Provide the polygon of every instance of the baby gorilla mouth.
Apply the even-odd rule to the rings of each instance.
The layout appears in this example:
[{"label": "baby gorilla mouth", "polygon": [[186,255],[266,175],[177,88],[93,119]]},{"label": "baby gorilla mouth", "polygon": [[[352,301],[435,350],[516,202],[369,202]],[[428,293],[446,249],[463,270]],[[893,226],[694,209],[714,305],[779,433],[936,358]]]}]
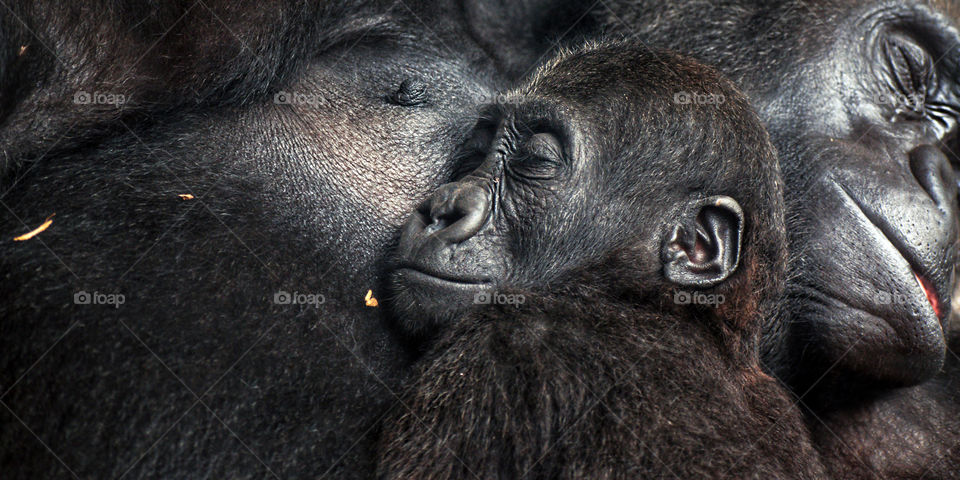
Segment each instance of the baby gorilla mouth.
[{"label": "baby gorilla mouth", "polygon": [[471,278],[436,272],[412,265],[404,265],[398,269],[398,272],[402,272],[412,280],[435,284],[439,286],[447,286],[455,288],[460,287],[480,287],[492,285],[492,281],[488,278]]},{"label": "baby gorilla mouth", "polygon": [[431,336],[434,331],[447,324],[459,315],[481,303],[489,297],[494,288],[493,282],[484,278],[472,278],[441,273],[420,266],[406,265],[395,270],[390,278],[393,284],[392,308],[398,312],[404,312],[409,320],[402,322],[401,328],[413,338],[425,338]]}]

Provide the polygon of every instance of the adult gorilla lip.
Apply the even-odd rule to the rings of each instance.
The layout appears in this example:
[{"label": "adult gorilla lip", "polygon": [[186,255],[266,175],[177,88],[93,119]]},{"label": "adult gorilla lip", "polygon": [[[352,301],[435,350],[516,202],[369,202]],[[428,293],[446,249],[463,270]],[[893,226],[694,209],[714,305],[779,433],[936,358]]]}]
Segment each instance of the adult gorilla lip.
[{"label": "adult gorilla lip", "polygon": [[[938,318],[923,286],[925,277],[941,291],[951,280],[936,269],[953,265],[950,252],[941,250],[948,241],[930,238],[930,245],[914,242],[926,242],[927,238],[910,230],[911,222],[923,225],[925,221],[952,218],[926,204],[924,195],[907,182],[883,184],[865,180],[848,188],[837,181],[842,171],[816,178],[805,196],[810,208],[792,233],[795,241],[794,267],[799,273],[788,284],[792,336],[787,346],[805,366],[799,370],[784,364],[784,375],[806,377],[796,382],[818,382],[821,376],[900,386],[916,385],[933,377],[942,367],[945,357],[945,319]],[[931,276],[916,267],[927,263],[909,261],[911,254],[930,262]],[[935,296],[939,301],[946,302],[952,292]],[[883,207],[887,205],[906,205],[901,211]],[[808,212],[836,212],[831,215],[812,215]],[[850,176],[850,182],[860,181],[860,177]]]},{"label": "adult gorilla lip", "polygon": [[926,273],[904,248],[895,241],[878,220],[875,215],[859,201],[844,184],[834,179],[834,183],[838,186],[841,192],[857,209],[860,213],[900,255],[910,268],[921,291],[927,300],[935,316],[942,324],[945,319],[946,315],[942,300],[946,296],[929,279]]},{"label": "adult gorilla lip", "polygon": [[936,316],[942,323],[946,315],[946,314],[942,306],[940,298],[931,282],[919,274],[914,272],[917,281],[933,309]]},{"label": "adult gorilla lip", "polygon": [[[827,331],[828,338],[844,339],[835,345],[837,358],[829,366],[828,371],[833,369],[846,357],[844,364],[860,377],[866,372],[873,372],[881,362],[886,373],[882,378],[895,385],[908,386],[930,378],[941,368],[945,352],[944,347],[937,339],[943,339],[943,334],[929,331],[924,342],[907,341],[899,332],[902,327],[894,318],[889,318],[875,309],[875,305],[857,302],[832,293],[816,286],[799,287],[804,298],[812,301],[807,303],[807,318],[834,319],[841,311],[847,322],[857,323],[856,335],[843,334],[846,326]],[[922,350],[930,353],[919,354]],[[829,320],[824,325],[833,324]]]}]

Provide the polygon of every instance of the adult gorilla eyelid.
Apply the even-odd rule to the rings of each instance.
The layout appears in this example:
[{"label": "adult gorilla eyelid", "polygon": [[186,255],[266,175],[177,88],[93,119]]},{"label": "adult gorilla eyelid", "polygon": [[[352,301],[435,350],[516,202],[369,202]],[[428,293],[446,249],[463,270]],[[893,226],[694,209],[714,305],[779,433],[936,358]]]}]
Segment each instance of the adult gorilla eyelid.
[{"label": "adult gorilla eyelid", "polygon": [[911,21],[887,28],[886,34],[890,36],[896,36],[904,42],[921,50],[926,53],[928,66],[934,82],[939,83],[943,79],[954,85],[953,94],[960,94],[960,39],[960,29],[953,21],[948,25],[942,25],[942,21],[936,23],[937,28],[931,28],[930,22],[918,21]]},{"label": "adult gorilla eyelid", "polygon": [[[930,82],[931,78],[921,78],[922,72],[917,72],[918,62],[912,49],[905,44],[908,40],[899,35],[893,34],[883,40],[883,50],[884,62],[889,70],[889,74],[898,90],[902,93],[907,94],[920,93],[916,90],[925,89],[930,85],[922,85],[921,82]],[[919,66],[926,64],[928,59],[932,62],[926,49],[918,45],[913,46],[924,53],[926,59],[919,61]],[[903,72],[904,68],[908,71]],[[931,76],[928,72],[927,77]]]},{"label": "adult gorilla eyelid", "polygon": [[396,89],[385,97],[387,102],[395,105],[407,107],[419,106],[427,103],[429,95],[427,87],[425,83],[416,78],[405,78]]}]

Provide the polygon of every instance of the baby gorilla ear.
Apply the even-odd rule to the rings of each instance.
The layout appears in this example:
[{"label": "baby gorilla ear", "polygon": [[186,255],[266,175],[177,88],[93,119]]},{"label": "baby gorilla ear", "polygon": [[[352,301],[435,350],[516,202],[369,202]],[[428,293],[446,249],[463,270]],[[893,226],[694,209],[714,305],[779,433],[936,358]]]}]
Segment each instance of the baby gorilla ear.
[{"label": "baby gorilla ear", "polygon": [[736,270],[739,261],[744,219],[742,209],[734,199],[724,196],[716,196],[703,199],[692,200],[687,206],[678,223],[669,228],[663,242],[661,256],[664,266],[664,275],[670,281],[682,286],[701,288],[712,287],[725,280]]}]

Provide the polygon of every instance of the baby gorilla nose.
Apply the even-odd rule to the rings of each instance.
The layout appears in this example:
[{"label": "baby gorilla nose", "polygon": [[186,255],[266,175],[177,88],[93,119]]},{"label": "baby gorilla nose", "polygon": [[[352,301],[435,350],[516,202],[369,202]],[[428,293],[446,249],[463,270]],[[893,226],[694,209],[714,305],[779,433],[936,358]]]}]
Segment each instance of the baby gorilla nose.
[{"label": "baby gorilla nose", "polygon": [[504,271],[499,265],[501,258],[493,247],[494,237],[486,228],[491,210],[491,194],[480,180],[471,178],[441,186],[430,198],[421,205],[404,226],[397,251],[397,267],[392,275],[393,293],[390,304],[393,311],[408,313],[399,324],[402,331],[413,338],[428,338],[441,326],[451,321],[487,298]]},{"label": "baby gorilla nose", "polygon": [[452,244],[460,243],[476,235],[484,225],[489,215],[490,205],[487,192],[480,186],[472,183],[462,182],[443,185],[421,208],[421,212],[426,214],[430,222],[425,228],[426,232],[443,241]]}]

